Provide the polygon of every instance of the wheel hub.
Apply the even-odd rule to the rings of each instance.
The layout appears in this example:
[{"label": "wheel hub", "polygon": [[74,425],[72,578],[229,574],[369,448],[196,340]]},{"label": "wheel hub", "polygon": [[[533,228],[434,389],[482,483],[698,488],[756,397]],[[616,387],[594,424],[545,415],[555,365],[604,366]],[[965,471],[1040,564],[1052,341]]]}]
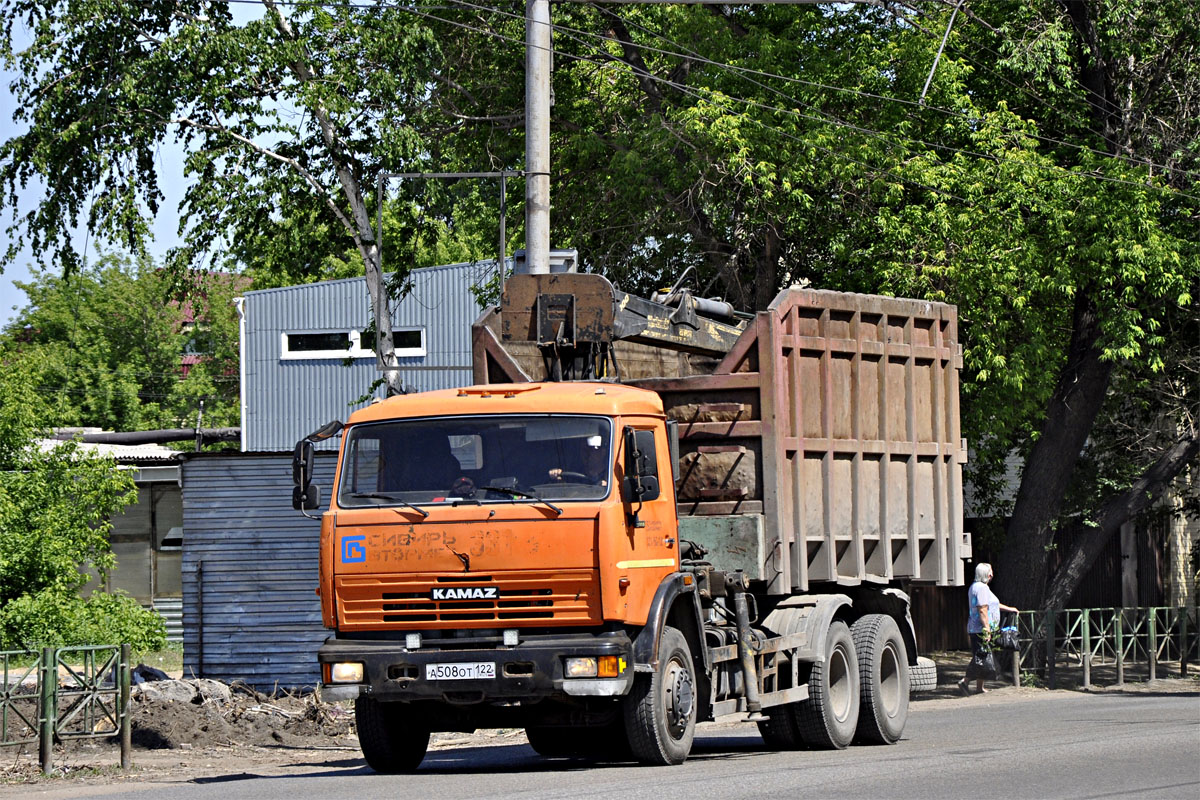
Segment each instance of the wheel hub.
[{"label": "wheel hub", "polygon": [[694,687],[690,672],[681,664],[672,660],[667,671],[665,685],[665,701],[669,731],[674,738],[682,737],[688,725],[694,704]]}]

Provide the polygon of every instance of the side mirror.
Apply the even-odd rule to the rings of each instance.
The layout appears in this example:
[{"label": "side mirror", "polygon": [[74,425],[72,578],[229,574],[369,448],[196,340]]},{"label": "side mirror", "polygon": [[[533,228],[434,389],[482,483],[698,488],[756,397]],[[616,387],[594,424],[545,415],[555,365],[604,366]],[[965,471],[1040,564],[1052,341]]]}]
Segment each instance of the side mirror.
[{"label": "side mirror", "polygon": [[313,442],[306,438],[297,443],[294,450],[292,466],[292,474],[294,485],[302,489],[310,484],[313,476],[314,448]]},{"label": "side mirror", "polygon": [[625,465],[625,473],[623,481],[623,497],[626,502],[637,503],[652,501],[659,497],[660,491],[657,473],[657,462],[653,430],[637,430],[627,426],[624,431]]},{"label": "side mirror", "polygon": [[317,485],[310,484],[304,487],[296,486],[293,490],[293,509],[301,511],[307,511],[319,509],[321,505],[321,488]]}]

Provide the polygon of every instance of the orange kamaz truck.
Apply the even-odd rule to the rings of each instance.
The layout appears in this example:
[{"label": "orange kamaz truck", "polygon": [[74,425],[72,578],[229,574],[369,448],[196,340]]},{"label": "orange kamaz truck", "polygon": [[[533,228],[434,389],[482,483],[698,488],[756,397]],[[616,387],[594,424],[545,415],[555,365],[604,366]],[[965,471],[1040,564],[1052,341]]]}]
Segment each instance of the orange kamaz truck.
[{"label": "orange kamaz truck", "polygon": [[354,699],[359,738],[368,764],[381,773],[416,769],[432,732],[520,726],[543,755],[633,759],[648,764],[680,764],[689,754],[698,721],[738,719],[756,723],[769,747],[843,748],[854,742],[895,743],[905,728],[916,643],[905,589],[912,583],[960,586],[971,543],[962,531],[961,472],[966,446],[959,438],[957,313],[951,305],[793,288],[753,316],[675,289],[646,300],[623,294],[600,275],[513,275],[501,300],[473,325],[475,386],[392,397],[327,426],[296,445],[295,507],[309,512],[324,506],[311,479],[313,441],[340,434],[340,459],[321,527],[319,595],[329,638],[318,652],[325,698]]}]

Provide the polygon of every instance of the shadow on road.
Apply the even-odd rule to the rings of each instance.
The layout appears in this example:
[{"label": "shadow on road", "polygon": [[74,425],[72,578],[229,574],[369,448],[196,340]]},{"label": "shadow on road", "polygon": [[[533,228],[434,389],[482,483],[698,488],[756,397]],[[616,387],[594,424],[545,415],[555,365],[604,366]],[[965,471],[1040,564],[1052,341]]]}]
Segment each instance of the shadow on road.
[{"label": "shadow on road", "polygon": [[[534,772],[538,773],[559,772],[566,773],[590,770],[635,767],[633,761],[600,761],[578,758],[549,758],[538,755],[526,743],[479,747],[464,747],[430,751],[418,771],[422,774],[490,774],[501,770],[507,773]],[[298,764],[295,767],[312,767],[310,771],[270,775],[244,772],[226,775],[196,778],[189,782],[196,784],[219,784],[258,780],[357,776],[374,774],[360,757]],[[689,760],[700,761],[734,760],[766,752],[762,741],[756,736],[704,736],[697,738]]]}]

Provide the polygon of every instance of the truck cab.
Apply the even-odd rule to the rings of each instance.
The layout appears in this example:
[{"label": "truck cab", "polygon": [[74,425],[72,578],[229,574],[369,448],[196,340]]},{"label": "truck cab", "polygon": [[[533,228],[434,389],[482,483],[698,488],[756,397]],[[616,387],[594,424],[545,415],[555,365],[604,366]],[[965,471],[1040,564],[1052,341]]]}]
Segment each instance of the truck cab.
[{"label": "truck cab", "polygon": [[[326,695],[432,705],[422,713],[444,716],[443,724],[474,729],[494,720],[521,726],[527,704],[566,702],[562,715],[590,713],[585,703],[570,703],[572,698],[614,698],[628,693],[635,672],[634,641],[664,580],[681,569],[670,450],[661,402],[655,393],[621,385],[597,383],[533,383],[468,388],[395,397],[354,413],[343,431],[340,461],[329,509],[322,517],[320,588],[324,623],[336,633],[320,651]],[[639,466],[630,470],[634,446]]]}]

